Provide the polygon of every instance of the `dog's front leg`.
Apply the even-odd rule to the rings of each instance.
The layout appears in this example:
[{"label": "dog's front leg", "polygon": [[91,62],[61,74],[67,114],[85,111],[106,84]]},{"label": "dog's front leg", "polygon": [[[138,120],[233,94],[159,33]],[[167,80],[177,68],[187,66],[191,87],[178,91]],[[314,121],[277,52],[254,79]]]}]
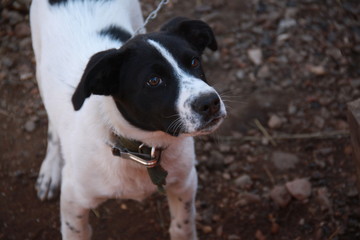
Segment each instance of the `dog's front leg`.
[{"label": "dog's front leg", "polygon": [[62,185],[61,194],[61,230],[63,240],[89,240],[91,237],[91,228],[88,223],[89,211],[89,207],[84,205],[83,203],[80,203],[79,194],[74,188],[74,186],[69,183],[65,180]]},{"label": "dog's front leg", "polygon": [[195,217],[196,213],[195,206],[195,198],[197,186],[197,174],[194,166],[189,176],[184,182],[178,183],[168,187],[167,190],[167,197],[168,199],[171,217],[171,223],[169,231],[170,232],[171,240],[197,240]]}]

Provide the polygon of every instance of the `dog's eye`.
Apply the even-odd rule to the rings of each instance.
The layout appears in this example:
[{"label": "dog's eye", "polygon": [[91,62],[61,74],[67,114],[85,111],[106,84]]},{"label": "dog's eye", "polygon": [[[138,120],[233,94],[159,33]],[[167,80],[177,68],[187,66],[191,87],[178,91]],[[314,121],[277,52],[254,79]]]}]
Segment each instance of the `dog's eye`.
[{"label": "dog's eye", "polygon": [[196,57],[192,59],[191,66],[193,68],[198,68],[200,66],[200,62],[199,58]]},{"label": "dog's eye", "polygon": [[161,78],[156,76],[153,77],[152,77],[147,81],[147,85],[153,87],[155,87],[159,85],[163,82]]}]

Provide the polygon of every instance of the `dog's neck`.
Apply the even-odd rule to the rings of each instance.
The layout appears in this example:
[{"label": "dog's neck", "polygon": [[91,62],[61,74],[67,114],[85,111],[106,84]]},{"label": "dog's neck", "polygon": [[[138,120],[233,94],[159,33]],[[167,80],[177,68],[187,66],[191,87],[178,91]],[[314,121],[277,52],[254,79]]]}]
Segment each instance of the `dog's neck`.
[{"label": "dog's neck", "polygon": [[150,147],[143,143],[135,140],[129,139],[119,135],[117,135],[113,132],[111,135],[111,139],[108,144],[111,148],[113,155],[121,158],[126,161],[133,161],[147,168],[148,173],[151,180],[158,188],[159,192],[165,193],[164,185],[166,185],[166,179],[168,172],[164,170],[160,164],[161,158],[162,148]]}]

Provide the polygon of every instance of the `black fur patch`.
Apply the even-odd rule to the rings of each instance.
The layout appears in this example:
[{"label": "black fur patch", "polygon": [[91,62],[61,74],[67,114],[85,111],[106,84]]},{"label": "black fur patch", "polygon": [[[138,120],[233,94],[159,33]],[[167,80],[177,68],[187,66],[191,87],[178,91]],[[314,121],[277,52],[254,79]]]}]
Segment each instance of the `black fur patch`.
[{"label": "black fur patch", "polygon": [[114,25],[110,25],[110,26],[102,30],[101,30],[99,34],[102,36],[108,37],[113,40],[121,42],[125,42],[131,38],[132,36],[130,33],[118,26]]},{"label": "black fur patch", "polygon": [[[119,49],[111,49],[97,53],[91,57],[78,86],[72,98],[74,109],[79,111],[85,100],[93,94],[111,96],[114,100],[118,109],[126,120],[132,125],[140,129],[150,131],[162,131],[174,136],[179,135],[183,130],[179,125],[179,113],[177,108],[180,86],[180,79],[167,59],[154,47],[147,40],[152,40],[164,47],[173,57],[181,69],[191,75],[206,81],[202,67],[193,68],[191,64],[194,58],[200,59],[204,47],[215,49],[216,41],[210,29],[205,23],[198,21],[187,21],[180,19],[186,25],[186,29],[178,29],[170,23],[161,32],[150,33],[133,37],[128,33],[119,27],[112,25],[100,31],[99,34],[126,43]],[[150,85],[148,81],[154,78],[161,79],[161,84],[154,86]],[[189,37],[189,30],[198,32],[200,36],[194,39]],[[185,209],[191,212],[191,202],[185,202]],[[203,39],[208,40],[203,45]]]},{"label": "black fur patch", "polygon": [[68,3],[70,1],[83,1],[81,2],[88,1],[96,2],[98,1],[102,2],[107,1],[112,1],[110,0],[48,0],[49,4],[53,6],[58,5],[64,5]]},{"label": "black fur patch", "polygon": [[81,232],[74,227],[68,222],[66,221],[65,223],[68,228],[73,232],[78,233],[79,233]]}]

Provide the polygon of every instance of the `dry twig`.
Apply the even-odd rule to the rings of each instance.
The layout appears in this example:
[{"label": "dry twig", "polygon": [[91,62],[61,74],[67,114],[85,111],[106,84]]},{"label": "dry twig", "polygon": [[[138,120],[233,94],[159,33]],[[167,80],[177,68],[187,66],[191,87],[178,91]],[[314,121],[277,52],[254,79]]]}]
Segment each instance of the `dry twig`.
[{"label": "dry twig", "polygon": [[[336,130],[338,131],[320,132],[309,133],[299,134],[280,134],[271,136],[271,137],[274,141],[287,140],[292,140],[313,139],[321,139],[346,138],[350,135],[349,131],[343,130]],[[256,136],[245,136],[241,137],[235,136],[218,136],[219,141],[232,142],[246,142],[253,141],[257,142],[262,140],[262,137]]]}]

